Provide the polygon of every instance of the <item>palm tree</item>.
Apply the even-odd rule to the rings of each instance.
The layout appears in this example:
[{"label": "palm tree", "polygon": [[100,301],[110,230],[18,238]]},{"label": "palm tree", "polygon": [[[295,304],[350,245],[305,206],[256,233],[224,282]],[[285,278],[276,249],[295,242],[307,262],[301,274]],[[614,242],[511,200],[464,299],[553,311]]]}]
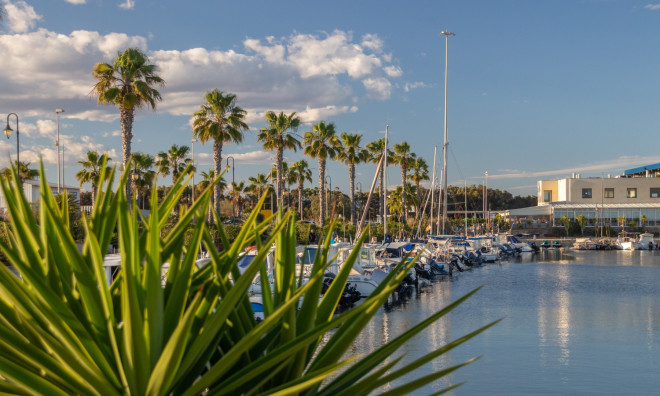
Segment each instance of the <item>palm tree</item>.
[{"label": "palm tree", "polygon": [[[35,169],[29,169],[31,163],[22,161],[18,162],[18,165],[15,160],[12,165],[18,167],[18,172],[19,180],[21,184],[26,180],[32,180],[39,176],[39,171]],[[11,168],[3,168],[0,172],[2,175],[8,178],[11,176],[12,170]]]},{"label": "palm tree", "polygon": [[[244,122],[247,112],[235,104],[237,99],[235,94],[227,93],[225,94],[217,88],[206,93],[205,98],[205,103],[201,105],[200,110],[193,114],[193,134],[202,144],[211,139],[213,140],[214,175],[219,175],[222,170],[222,150],[224,143],[229,143],[233,142],[238,143],[242,142],[243,136],[243,131],[248,130],[248,125]],[[220,200],[221,190],[219,184],[214,187],[214,203],[216,211],[220,213]]]},{"label": "palm tree", "polygon": [[265,116],[268,126],[267,128],[262,128],[259,133],[257,139],[259,142],[263,142],[263,149],[271,151],[276,150],[276,192],[278,203],[282,200],[282,195],[284,179],[284,173],[282,167],[284,150],[287,149],[296,151],[301,145],[300,141],[291,133],[286,132],[290,130],[296,131],[300,123],[300,119],[297,117],[295,111],[287,116],[283,111],[278,114],[272,111],[268,111]]},{"label": "palm tree", "polygon": [[272,191],[272,187],[271,182],[267,174],[258,173],[256,176],[252,176],[247,179],[251,183],[246,187],[246,191],[252,193],[257,202],[261,197],[265,193]]},{"label": "palm tree", "polygon": [[[85,183],[92,183],[92,203],[94,203],[97,189],[102,180],[100,178],[103,168],[111,159],[105,153],[101,155],[95,151],[88,151],[86,154],[86,160],[78,161],[78,164],[82,165],[83,169],[75,174],[76,179],[80,182],[80,186]],[[111,167],[107,166],[105,170],[106,174],[110,173]]]},{"label": "palm tree", "polygon": [[[373,164],[378,164],[384,152],[385,146],[385,142],[384,138],[382,138],[367,144],[366,148],[370,155],[369,159]],[[384,179],[384,163],[382,163],[380,167],[377,171],[379,176],[379,213],[383,216],[383,220],[384,219],[388,218],[384,212]]]},{"label": "palm tree", "polygon": [[252,176],[247,179],[250,183],[250,190],[254,191],[257,195],[257,199],[261,198],[264,192],[270,188],[271,183],[268,176],[265,174],[259,173],[256,176]]},{"label": "palm tree", "polygon": [[[208,172],[203,171],[199,174],[202,176],[202,181],[198,183],[199,190],[205,190],[213,181],[215,177],[215,173],[213,169],[209,169]],[[227,184],[224,179],[224,176],[221,176],[217,184],[220,188],[221,194],[227,186]]]},{"label": "palm tree", "polygon": [[303,190],[305,179],[311,183],[312,172],[309,168],[307,161],[303,159],[294,163],[290,168],[289,173],[293,182],[298,184],[298,206],[301,220],[303,217],[303,203],[302,199],[303,195]]},{"label": "palm tree", "polygon": [[133,167],[133,175],[135,175],[135,179],[133,181],[137,194],[136,201],[141,201],[141,208],[144,209],[147,194],[153,185],[157,173],[152,169],[155,164],[155,160],[153,156],[140,152],[136,152],[132,154]]},{"label": "palm tree", "polygon": [[[199,190],[204,190],[212,184],[215,177],[215,173],[213,169],[209,169],[208,172],[203,171],[199,174],[202,176],[202,181],[198,183]],[[218,200],[220,203],[222,192],[228,186],[224,179],[224,177],[220,177],[220,179],[214,188],[221,190],[219,192],[220,194]],[[207,217],[212,220],[212,209],[215,207],[209,204],[208,208]],[[217,213],[220,213],[219,210],[220,205],[218,204],[216,209]]]},{"label": "palm tree", "polygon": [[[287,162],[283,161],[281,164],[281,173],[282,175],[281,180],[283,184],[285,182],[290,183],[290,182],[286,176],[288,175],[289,171]],[[283,187],[281,192],[282,196],[277,199],[276,207],[279,209],[280,206],[284,208],[284,200],[283,196],[285,192]],[[278,179],[277,174],[277,168],[276,166],[272,168],[269,176],[271,181],[275,181]]]},{"label": "palm tree", "polygon": [[388,207],[390,214],[397,215],[399,216],[401,224],[400,235],[401,239],[404,235],[403,234],[406,224],[403,220],[405,218],[405,214],[409,211],[411,205],[417,205],[417,201],[413,186],[409,183],[406,183],[405,192],[404,195],[402,186],[398,186],[388,197]]},{"label": "palm tree", "polygon": [[[231,214],[234,216],[236,216],[242,212],[242,200],[243,202],[242,195],[245,190],[245,182],[242,181],[238,183],[232,182],[231,185],[231,189],[229,193],[232,198],[234,213]],[[234,210],[238,207],[238,211]]]},{"label": "palm tree", "polygon": [[[155,88],[164,86],[164,80],[157,75],[158,70],[157,66],[150,64],[147,55],[137,48],[129,48],[118,54],[112,65],[102,62],[97,63],[92,70],[92,75],[97,81],[93,88],[92,92],[97,98],[99,104],[112,104],[119,108],[122,134],[122,147],[123,167],[125,168],[131,155],[131,143],[133,135],[132,130],[135,110],[146,106],[155,109],[156,103],[162,99],[159,91]],[[130,186],[127,185],[127,196],[130,196]]]},{"label": "palm tree", "polygon": [[355,227],[356,223],[355,192],[355,165],[368,160],[369,156],[368,151],[360,146],[362,135],[358,134],[349,134],[345,132],[341,134],[342,146],[342,150],[337,154],[337,159],[348,165],[349,169],[350,201],[351,222]]},{"label": "palm tree", "polygon": [[[416,189],[418,197],[418,201],[420,205],[422,204],[421,200],[422,201],[420,185],[421,181],[430,180],[429,175],[429,170],[428,165],[425,160],[421,157],[417,158],[413,153],[410,158],[414,159],[411,162],[411,168],[412,174],[410,178],[415,184]],[[422,215],[420,212],[419,216],[420,220]]]},{"label": "palm tree", "polygon": [[[401,183],[402,189],[406,184],[407,172],[408,168],[411,164],[411,158],[410,145],[405,141],[399,144],[395,144],[393,147],[394,156],[393,157],[393,163],[398,164],[401,169]],[[402,194],[402,207],[404,211],[401,218],[403,223],[406,224],[407,217],[406,194]]]},{"label": "palm tree", "polygon": [[[192,160],[188,156],[188,152],[190,151],[190,147],[186,146],[180,146],[173,144],[167,152],[161,152],[157,154],[156,165],[158,169],[158,173],[165,176],[169,175],[171,170],[173,183],[175,183],[180,174],[185,171],[187,167],[192,165]],[[194,172],[194,169],[190,170]]]},{"label": "palm tree", "polygon": [[324,120],[318,123],[313,125],[313,130],[306,132],[303,138],[303,145],[305,146],[304,153],[312,158],[318,158],[319,178],[320,191],[319,198],[320,208],[319,223],[321,227],[325,224],[324,205],[324,196],[325,168],[327,158],[335,159],[338,151],[340,151],[341,145],[339,138],[335,134],[335,128],[334,123],[330,123],[326,124]]}]

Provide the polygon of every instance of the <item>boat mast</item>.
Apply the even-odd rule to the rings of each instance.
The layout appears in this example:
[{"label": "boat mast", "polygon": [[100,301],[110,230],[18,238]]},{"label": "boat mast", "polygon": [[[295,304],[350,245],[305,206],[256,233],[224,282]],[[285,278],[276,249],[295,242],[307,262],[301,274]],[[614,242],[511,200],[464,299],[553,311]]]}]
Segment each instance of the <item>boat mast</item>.
[{"label": "boat mast", "polygon": [[467,180],[465,180],[464,183],[464,195],[465,199],[464,206],[464,213],[465,231],[465,235],[466,239],[468,235],[468,230],[467,211]]},{"label": "boat mast", "polygon": [[384,243],[387,233],[387,168],[388,162],[387,164],[388,141],[388,131],[389,125],[386,125],[384,144],[384,152],[383,156],[384,156],[383,178],[384,184],[384,206],[383,204],[384,211],[383,215],[384,229]]},{"label": "boat mast", "polygon": [[[442,191],[440,190],[438,194],[437,218],[438,221],[437,230],[439,233],[441,229],[440,223],[442,216],[442,211],[441,213],[442,208],[440,195]],[[440,176],[440,181],[439,185],[443,185],[444,175],[444,169],[441,169]],[[443,231],[442,235],[444,235],[444,229],[441,231]]]},{"label": "boat mast", "polygon": [[383,161],[384,157],[385,156],[381,155],[377,166],[367,200],[359,223],[357,229],[356,235],[359,236],[361,233],[366,219],[368,214],[372,197],[379,174],[379,169],[380,171]]},{"label": "boat mast", "polygon": [[603,183],[604,173],[601,173],[601,207],[599,223],[600,227],[600,235],[601,239],[603,238],[603,234],[604,212],[603,214],[604,206],[604,192]]},{"label": "boat mast", "polygon": [[448,75],[448,39],[450,35],[454,35],[456,34],[448,31],[449,30],[445,30],[440,33],[445,36],[446,40],[445,67],[445,78],[444,111],[444,135],[443,158],[443,204],[442,231],[443,236],[446,233],[445,226],[447,214],[447,158],[448,138],[447,117],[447,91],[448,83],[447,85]]},{"label": "boat mast", "polygon": [[431,224],[430,234],[433,235],[434,233],[434,210],[433,212],[434,206],[434,198],[435,182],[436,162],[437,150],[437,146],[435,146],[434,149],[433,171],[432,173],[431,194],[431,198],[430,221],[430,226]]}]

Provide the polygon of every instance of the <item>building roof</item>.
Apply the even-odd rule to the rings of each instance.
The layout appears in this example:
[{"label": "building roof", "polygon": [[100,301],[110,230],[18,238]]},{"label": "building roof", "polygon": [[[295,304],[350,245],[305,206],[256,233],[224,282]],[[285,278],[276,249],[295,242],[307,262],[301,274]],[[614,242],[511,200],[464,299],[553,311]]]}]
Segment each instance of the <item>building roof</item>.
[{"label": "building roof", "polygon": [[508,210],[509,216],[534,216],[551,215],[551,205],[542,205],[540,206],[535,206],[523,208],[515,209]]},{"label": "building roof", "polygon": [[660,209],[660,203],[609,203],[611,204],[581,203],[552,202],[544,205],[508,210],[508,216],[533,216],[550,215],[553,209],[585,210],[592,209]]},{"label": "building roof", "polygon": [[[29,184],[35,186],[40,186],[40,181],[37,177],[37,179],[33,179],[23,180],[24,185],[25,184]],[[81,190],[80,186],[67,185],[61,184],[61,188],[63,189],[72,190]],[[58,186],[57,183],[52,182],[48,182],[49,187],[56,192]]]},{"label": "building roof", "polygon": [[657,164],[653,164],[635,168],[629,169],[624,171],[624,175],[628,176],[631,175],[644,173],[648,170],[649,171],[660,171],[660,163],[655,163]]},{"label": "building roof", "polygon": [[612,203],[608,204],[592,203],[572,203],[561,202],[557,203],[551,203],[545,206],[551,206],[556,209],[592,209],[596,208],[609,209],[637,209],[652,208],[660,209],[660,203]]}]

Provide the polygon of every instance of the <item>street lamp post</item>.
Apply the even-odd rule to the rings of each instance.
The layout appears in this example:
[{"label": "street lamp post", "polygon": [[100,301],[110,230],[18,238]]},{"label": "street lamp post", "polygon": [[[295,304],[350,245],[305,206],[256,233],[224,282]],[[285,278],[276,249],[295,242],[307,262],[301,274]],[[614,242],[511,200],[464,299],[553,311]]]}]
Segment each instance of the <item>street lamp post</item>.
[{"label": "street lamp post", "polygon": [[17,114],[15,113],[9,113],[7,116],[7,124],[5,129],[4,132],[8,139],[10,138],[11,134],[13,131],[10,126],[9,123],[9,119],[11,115],[14,115],[16,119],[17,129],[16,128],[17,148],[17,161],[16,159],[17,167],[17,172],[20,179],[20,171],[19,148],[19,118]]},{"label": "street lamp post", "polygon": [[63,189],[65,185],[64,174],[64,169],[65,165],[64,160],[64,145],[62,145],[62,150],[61,148],[62,154],[61,158],[62,162],[62,187]]},{"label": "street lamp post", "polygon": [[[226,166],[229,166],[229,159],[233,160],[232,161],[232,167],[231,165],[232,173],[232,189],[234,189],[234,194],[235,192],[235,162],[234,157],[230,156],[226,156]],[[235,197],[232,197],[232,216],[236,216],[235,211]]]},{"label": "street lamp post", "polygon": [[[326,205],[325,216],[323,217],[328,217],[329,215],[329,207],[328,190],[326,190]],[[331,178],[328,174],[325,179],[325,182],[329,184],[329,189],[330,191],[332,189]],[[330,192],[330,197],[331,195],[331,191]],[[328,181],[329,179],[329,183]]]},{"label": "street lamp post", "polygon": [[60,172],[61,174],[60,167],[60,150],[59,123],[59,114],[63,112],[64,112],[64,110],[59,108],[55,110],[57,122],[57,139],[55,143],[55,145],[57,148],[57,155],[58,177],[58,195],[61,191],[61,187]]}]

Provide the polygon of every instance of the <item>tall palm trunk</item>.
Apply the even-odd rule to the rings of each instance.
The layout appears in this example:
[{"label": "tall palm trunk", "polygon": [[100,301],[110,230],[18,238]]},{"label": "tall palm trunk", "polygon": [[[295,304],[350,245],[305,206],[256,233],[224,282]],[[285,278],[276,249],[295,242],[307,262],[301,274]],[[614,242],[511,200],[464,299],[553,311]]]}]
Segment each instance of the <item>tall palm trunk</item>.
[{"label": "tall palm trunk", "polygon": [[320,190],[319,201],[320,205],[319,210],[319,223],[322,228],[325,223],[325,219],[327,215],[325,212],[325,190],[324,186],[325,176],[325,170],[326,160],[319,158],[318,164],[319,166],[319,180]]},{"label": "tall palm trunk", "polygon": [[300,220],[304,219],[303,218],[303,206],[302,202],[303,190],[303,183],[302,181],[298,183],[298,203],[300,216]]},{"label": "tall palm trunk", "polygon": [[283,205],[283,177],[282,173],[283,159],[283,153],[284,149],[281,144],[277,149],[276,154],[276,178],[277,176],[276,190],[277,204],[278,208]]},{"label": "tall palm trunk", "polygon": [[407,218],[406,201],[406,190],[405,192],[406,185],[407,165],[406,167],[405,161],[406,159],[404,158],[401,165],[402,190],[402,222],[404,226],[405,226]]},{"label": "tall palm trunk", "polygon": [[[216,140],[215,139],[213,147],[214,173],[215,178],[219,177],[222,171],[222,150],[223,146],[222,141]],[[217,182],[214,186],[214,206],[213,206],[218,214],[220,214],[221,190],[220,184]]]},{"label": "tall palm trunk", "polygon": [[415,178],[415,183],[416,191],[418,199],[416,206],[416,212],[418,221],[422,221],[422,218],[424,214],[419,211],[423,209],[422,207],[423,203],[422,201],[423,199],[420,188],[420,182],[419,178]]},{"label": "tall palm trunk", "polygon": [[351,206],[350,204],[351,216],[351,222],[354,227],[356,224],[356,217],[355,196],[354,192],[355,188],[355,164],[350,163],[349,168],[349,176],[350,194]]},{"label": "tall palm trunk", "polygon": [[[134,114],[133,110],[125,107],[120,107],[120,119],[122,138],[122,151],[123,169],[127,169],[128,162],[131,156],[131,146],[133,134],[132,133],[132,127],[134,118]],[[134,182],[131,178],[129,178],[130,182],[126,184],[126,192],[127,200],[131,200],[131,194]]]}]

